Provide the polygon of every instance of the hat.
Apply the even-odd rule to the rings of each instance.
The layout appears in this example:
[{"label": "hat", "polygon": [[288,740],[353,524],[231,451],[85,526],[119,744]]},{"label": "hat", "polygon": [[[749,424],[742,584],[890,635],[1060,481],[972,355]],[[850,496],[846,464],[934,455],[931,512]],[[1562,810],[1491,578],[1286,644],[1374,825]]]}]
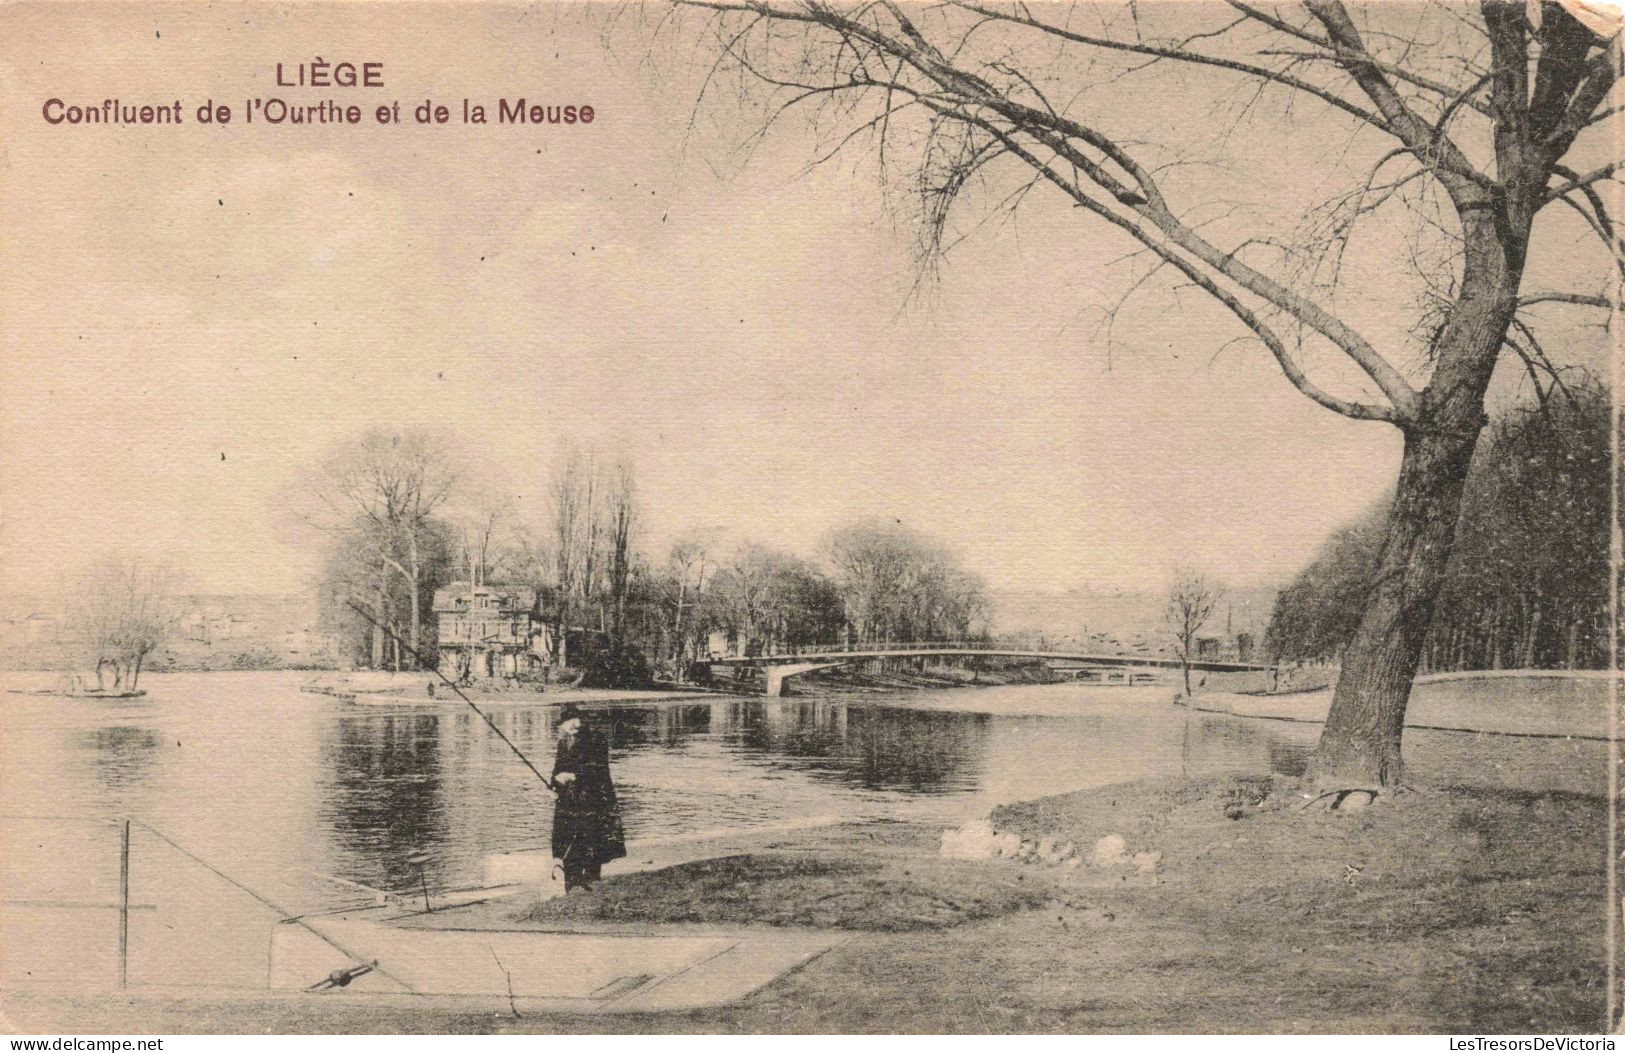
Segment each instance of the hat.
[{"label": "hat", "polygon": [[560,710],[557,723],[561,724],[572,719],[577,719],[583,716],[582,711],[573,703],[564,703]]}]

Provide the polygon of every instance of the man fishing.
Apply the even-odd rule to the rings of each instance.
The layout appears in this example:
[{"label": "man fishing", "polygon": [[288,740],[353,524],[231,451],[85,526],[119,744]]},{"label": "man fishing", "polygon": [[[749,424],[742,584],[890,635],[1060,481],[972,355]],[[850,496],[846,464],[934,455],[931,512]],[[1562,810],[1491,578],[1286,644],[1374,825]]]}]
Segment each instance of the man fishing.
[{"label": "man fishing", "polygon": [[572,703],[561,707],[553,781],[556,797],[552,835],[552,852],[563,868],[566,894],[578,888],[586,889],[599,879],[603,864],[625,856],[624,834],[616,794],[609,770],[609,744],[606,736],[584,722],[581,711]]},{"label": "man fishing", "polygon": [[401,646],[422,665],[430,669],[465,703],[539,780],[556,795],[551,854],[562,864],[567,893],[577,888],[587,889],[599,878],[603,864],[626,855],[619,805],[609,771],[607,738],[584,725],[580,709],[570,702],[561,707],[553,778],[544,775],[494,721],[453,682],[356,602],[347,601],[352,610]]}]

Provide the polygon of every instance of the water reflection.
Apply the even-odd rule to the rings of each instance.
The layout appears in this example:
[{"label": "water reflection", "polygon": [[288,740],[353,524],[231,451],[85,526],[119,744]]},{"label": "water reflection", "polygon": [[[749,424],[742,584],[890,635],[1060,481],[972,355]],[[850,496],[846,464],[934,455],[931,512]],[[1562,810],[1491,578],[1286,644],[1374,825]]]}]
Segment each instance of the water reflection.
[{"label": "water reflection", "polygon": [[628,750],[650,747],[676,747],[692,736],[709,734],[713,729],[713,711],[735,708],[730,705],[674,704],[669,706],[647,707],[631,707],[607,710],[599,719],[602,725],[607,723],[612,750]]},{"label": "water reflection", "polygon": [[[297,866],[384,888],[442,887],[479,881],[485,854],[546,845],[552,799],[489,727],[463,707],[354,706],[299,693],[300,674],[162,674],[140,706],[56,705],[25,698],[0,707],[0,792],[10,811],[27,814],[135,815],[210,853],[233,873],[269,892]],[[1173,707],[1164,692],[1069,684],[879,695],[856,702],[730,698],[595,710],[609,734],[628,835],[634,842],[777,825],[826,817],[958,823],[999,803],[1157,775],[1303,771],[1318,725],[1227,718]],[[1604,742],[1521,739],[1416,730],[1406,734],[1406,760],[1424,779],[1599,792],[1606,782]],[[557,707],[492,707],[491,720],[544,772],[551,771]]]},{"label": "water reflection", "polygon": [[337,719],[332,734],[322,740],[320,819],[332,829],[334,844],[352,879],[390,889],[417,887],[425,880],[440,885],[450,862],[445,851],[449,843],[442,761],[442,719],[437,713]]},{"label": "water reflection", "polygon": [[792,770],[812,778],[844,783],[870,790],[932,793],[971,787],[993,718],[985,713],[943,713],[850,706],[842,702],[798,700],[794,701],[742,701],[599,709],[592,716],[609,729],[612,751],[621,756],[647,751],[668,753],[710,748],[732,755],[737,763]]},{"label": "water reflection", "polygon": [[825,701],[753,705],[746,713],[737,739],[744,748],[765,756],[807,762],[799,766],[802,771],[855,784],[869,790],[915,793],[940,793],[972,787],[987,740],[992,718],[986,714],[932,712],[859,707]]},{"label": "water reflection", "polygon": [[1183,773],[1192,776],[1232,773],[1272,773],[1291,776],[1304,775],[1315,736],[1292,730],[1313,727],[1318,734],[1318,726],[1299,725],[1282,722],[1248,721],[1191,713],[1186,720],[1182,751]]},{"label": "water reflection", "polygon": [[160,738],[156,731],[148,727],[125,725],[112,725],[81,730],[76,737],[85,745],[85,753],[89,761],[88,767],[110,800],[127,799],[132,793],[150,782],[160,747]]}]

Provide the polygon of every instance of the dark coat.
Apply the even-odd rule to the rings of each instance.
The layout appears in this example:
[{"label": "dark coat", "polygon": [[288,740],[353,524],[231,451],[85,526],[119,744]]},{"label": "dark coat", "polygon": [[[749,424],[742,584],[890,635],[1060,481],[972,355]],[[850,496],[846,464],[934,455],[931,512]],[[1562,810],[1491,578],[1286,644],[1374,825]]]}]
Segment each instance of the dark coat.
[{"label": "dark coat", "polygon": [[616,793],[609,771],[609,747],[607,737],[584,725],[575,736],[561,739],[558,745],[553,773],[555,777],[562,772],[574,773],[575,781],[558,787],[552,833],[552,850],[555,858],[581,864],[602,864],[626,856],[624,833]]}]

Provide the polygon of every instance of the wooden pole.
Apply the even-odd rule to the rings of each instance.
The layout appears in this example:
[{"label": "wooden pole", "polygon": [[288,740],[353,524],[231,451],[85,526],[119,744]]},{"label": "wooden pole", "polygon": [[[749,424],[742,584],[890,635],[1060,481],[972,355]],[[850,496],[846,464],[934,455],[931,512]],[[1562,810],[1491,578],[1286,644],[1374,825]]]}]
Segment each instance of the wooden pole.
[{"label": "wooden pole", "polygon": [[123,991],[127,986],[128,936],[130,903],[129,890],[130,838],[130,821],[126,817],[121,826],[120,885],[118,932],[118,988]]}]

